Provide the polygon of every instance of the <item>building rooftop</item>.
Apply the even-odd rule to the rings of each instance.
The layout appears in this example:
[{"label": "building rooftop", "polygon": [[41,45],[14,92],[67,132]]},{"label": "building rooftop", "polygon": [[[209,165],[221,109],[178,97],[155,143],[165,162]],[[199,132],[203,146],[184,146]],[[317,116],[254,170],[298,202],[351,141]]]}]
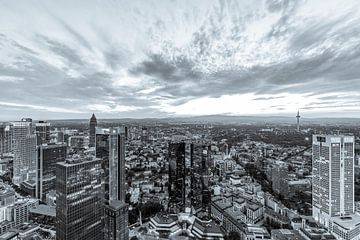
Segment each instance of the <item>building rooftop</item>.
[{"label": "building rooftop", "polygon": [[330,219],[336,224],[345,229],[350,230],[360,225],[360,214],[356,213],[355,214],[344,216],[334,217]]},{"label": "building rooftop", "polygon": [[159,224],[169,224],[177,221],[177,217],[176,216],[163,213],[160,213],[158,214],[154,217],[153,218],[154,221]]},{"label": "building rooftop", "polygon": [[271,231],[272,238],[276,240],[305,240],[305,238],[300,235],[298,231],[294,230],[284,229],[276,229]]},{"label": "building rooftop", "polygon": [[215,222],[211,220],[212,221],[202,221],[197,218],[196,218],[194,222],[193,227],[195,227],[199,229],[202,233],[207,234],[222,234],[222,232],[220,228]]},{"label": "building rooftop", "polygon": [[43,215],[54,217],[56,217],[56,208],[54,206],[44,205],[46,204],[42,204],[35,207],[36,208],[31,208],[30,211],[32,213]]}]

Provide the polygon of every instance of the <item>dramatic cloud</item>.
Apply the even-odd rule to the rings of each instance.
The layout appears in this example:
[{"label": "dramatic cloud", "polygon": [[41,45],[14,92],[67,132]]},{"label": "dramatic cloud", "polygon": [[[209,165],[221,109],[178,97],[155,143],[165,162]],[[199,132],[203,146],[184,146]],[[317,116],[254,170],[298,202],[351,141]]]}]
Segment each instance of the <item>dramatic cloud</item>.
[{"label": "dramatic cloud", "polygon": [[0,0],[0,103],[1,119],[15,119],[26,115],[36,118],[78,118],[87,117],[94,111],[101,118],[118,117],[156,117],[209,114],[231,114],[238,115],[269,114],[294,115],[299,108],[304,116],[349,116],[360,117],[360,3],[356,0],[293,0],[227,0],[212,1],[204,0],[151,0],[147,1],[103,0],[52,1],[26,0],[13,1]]}]

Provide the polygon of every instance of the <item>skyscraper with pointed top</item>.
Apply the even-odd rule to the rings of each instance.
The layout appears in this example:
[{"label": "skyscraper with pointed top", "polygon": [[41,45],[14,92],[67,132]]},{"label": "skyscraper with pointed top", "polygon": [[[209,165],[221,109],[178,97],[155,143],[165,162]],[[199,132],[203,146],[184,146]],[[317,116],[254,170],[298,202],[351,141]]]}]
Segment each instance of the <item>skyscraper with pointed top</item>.
[{"label": "skyscraper with pointed top", "polygon": [[89,137],[90,137],[89,140],[89,147],[94,147],[95,145],[95,135],[97,124],[97,120],[94,114],[94,112],[90,120],[89,131],[90,132]]},{"label": "skyscraper with pointed top", "polygon": [[299,133],[300,129],[300,118],[299,109],[296,116],[297,120],[297,130]]}]

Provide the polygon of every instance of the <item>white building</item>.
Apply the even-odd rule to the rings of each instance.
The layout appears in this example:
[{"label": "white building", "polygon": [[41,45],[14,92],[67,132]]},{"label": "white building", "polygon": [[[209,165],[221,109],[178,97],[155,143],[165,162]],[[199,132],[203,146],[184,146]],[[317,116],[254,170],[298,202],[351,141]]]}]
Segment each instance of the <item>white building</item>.
[{"label": "white building", "polygon": [[13,146],[14,152],[13,171],[13,183],[18,185],[22,182],[36,178],[36,135],[32,134],[32,122],[27,120],[12,123]]},{"label": "white building", "polygon": [[360,216],[355,213],[354,190],[354,136],[330,135],[313,135],[313,164],[312,168],[313,180],[312,194],[313,198],[313,218],[328,229],[338,239],[350,240],[360,239]]}]

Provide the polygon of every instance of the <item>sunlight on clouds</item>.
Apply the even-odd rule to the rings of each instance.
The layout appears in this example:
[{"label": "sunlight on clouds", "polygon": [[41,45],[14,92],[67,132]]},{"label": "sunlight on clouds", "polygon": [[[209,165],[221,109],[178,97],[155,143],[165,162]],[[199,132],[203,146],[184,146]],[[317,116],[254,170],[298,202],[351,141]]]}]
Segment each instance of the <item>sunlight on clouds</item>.
[{"label": "sunlight on clouds", "polygon": [[[240,95],[226,95],[216,98],[205,97],[189,101],[184,104],[176,106],[167,105],[163,105],[163,110],[169,113],[173,113],[181,115],[187,115],[191,116],[198,115],[226,114],[237,115],[250,115],[263,114],[267,115],[272,114],[293,114],[298,109],[302,109],[302,112],[309,114],[313,112],[324,112],[331,111],[335,108],[342,108],[343,103],[338,99],[336,104],[332,103],[338,97],[356,96],[360,98],[360,94],[356,92],[351,93],[345,93],[338,95],[324,94],[320,95],[298,94],[287,94],[265,95],[244,94]],[[360,105],[345,106],[346,110],[360,110]],[[318,99],[322,97],[331,97],[328,100]],[[323,104],[321,108],[316,107],[312,108],[310,106],[318,106],[318,104]]]},{"label": "sunlight on clouds", "polygon": [[127,106],[119,105],[111,106],[103,104],[94,104],[90,105],[86,106],[88,107],[85,107],[91,111],[103,112],[108,113],[124,112],[133,111],[139,109],[139,107],[131,106]]}]

